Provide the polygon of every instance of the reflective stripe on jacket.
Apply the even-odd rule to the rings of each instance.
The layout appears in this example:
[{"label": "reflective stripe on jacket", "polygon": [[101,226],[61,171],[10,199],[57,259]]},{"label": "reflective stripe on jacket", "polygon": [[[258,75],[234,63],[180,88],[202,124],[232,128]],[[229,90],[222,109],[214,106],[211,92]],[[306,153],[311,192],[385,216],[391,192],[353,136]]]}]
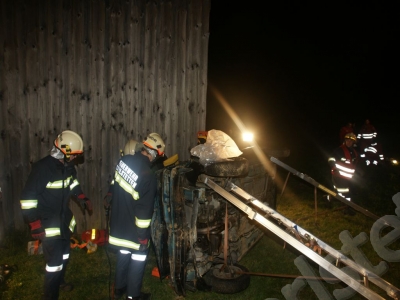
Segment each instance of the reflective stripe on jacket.
[{"label": "reflective stripe on jacket", "polygon": [[76,177],[76,170],[73,164],[69,165],[65,165],[57,159],[49,155],[38,161],[32,166],[32,170],[22,191],[20,201],[22,213],[28,223],[35,221],[39,219],[46,233],[46,237],[57,237],[61,236],[69,238],[69,230],[73,230],[75,226],[75,221],[72,213],[69,207],[70,196],[82,194],[82,190]]},{"label": "reflective stripe on jacket", "polygon": [[[332,170],[331,171],[334,176],[339,176],[346,179],[351,179],[355,172],[355,167],[358,155],[355,149],[352,149],[352,154],[346,145],[342,144],[341,146],[336,149],[331,157],[329,157],[328,161],[331,166]],[[336,171],[334,170],[338,170],[338,175]]]},{"label": "reflective stripe on jacket", "polygon": [[151,169],[148,157],[138,153],[134,155],[124,155],[117,164],[115,172],[114,184],[112,188],[112,196],[113,198],[111,206],[109,244],[121,250],[138,250],[140,246],[139,240],[150,240],[150,225],[154,209],[154,203],[157,190],[157,182],[155,174]]}]

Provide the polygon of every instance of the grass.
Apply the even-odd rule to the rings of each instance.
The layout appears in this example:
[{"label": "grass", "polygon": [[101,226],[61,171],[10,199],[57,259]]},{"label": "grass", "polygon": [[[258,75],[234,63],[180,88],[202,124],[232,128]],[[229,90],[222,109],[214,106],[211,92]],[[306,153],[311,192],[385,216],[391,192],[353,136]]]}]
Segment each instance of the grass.
[{"label": "grass", "polygon": [[[301,254],[266,230],[266,235],[258,243],[240,262],[252,273],[250,286],[245,291],[230,295],[219,294],[200,290],[193,292],[188,291],[185,297],[176,295],[168,280],[161,281],[150,273],[156,265],[154,253],[150,253],[143,284],[143,291],[152,293],[152,300],[183,299],[205,300],[212,299],[289,299],[286,294],[294,284],[296,277],[303,274],[294,262]],[[347,232],[353,236],[363,235],[368,238],[359,248],[373,267],[384,262],[389,268],[381,277],[399,288],[400,263],[383,261],[374,250],[369,239],[371,228],[375,221],[358,212],[355,216],[345,216],[339,208],[344,205],[336,200],[329,202],[322,198],[322,193],[317,191],[317,216],[315,212],[314,187],[295,176],[291,176],[281,197],[279,189],[277,211],[337,250],[342,249],[341,233]],[[7,264],[13,266],[13,271],[0,286],[1,299],[41,299],[44,274],[44,261],[42,255],[28,256],[26,243],[30,240],[28,232],[19,232],[8,238],[0,251],[0,264]],[[96,252],[89,254],[84,250],[72,249],[66,279],[76,285],[72,292],[61,292],[60,299],[109,299],[109,289],[114,275],[115,265],[115,254],[107,251],[105,247],[99,247]],[[399,191],[399,174],[383,168],[376,174],[366,175],[359,183],[354,202],[379,216],[395,214],[396,207],[391,197]],[[309,281],[297,294],[297,299],[319,299],[312,288],[313,281]],[[323,283],[324,288],[333,300],[333,290],[346,287],[341,283]],[[313,262],[307,261],[316,276],[323,276]],[[400,243],[398,239],[388,247],[394,251],[400,250]],[[323,178],[322,183],[329,188],[329,180],[317,174],[312,178]],[[386,299],[391,299],[385,293],[371,285],[373,289]],[[287,173],[283,169],[278,169],[278,176],[284,179]],[[364,299],[360,294],[355,294],[349,299]],[[390,228],[383,232],[388,233]]]}]

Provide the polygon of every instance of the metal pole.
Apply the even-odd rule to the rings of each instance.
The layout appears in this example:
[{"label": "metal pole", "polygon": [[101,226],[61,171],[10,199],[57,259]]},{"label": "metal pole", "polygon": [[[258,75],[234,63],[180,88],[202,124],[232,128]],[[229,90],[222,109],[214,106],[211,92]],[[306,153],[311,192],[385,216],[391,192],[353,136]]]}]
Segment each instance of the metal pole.
[{"label": "metal pole", "polygon": [[276,164],[287,170],[291,173],[297,176],[307,182],[313,185],[313,186],[322,190],[343,203],[347,205],[369,217],[377,221],[380,217],[361,207],[350,201],[348,201],[344,198],[339,195],[334,191],[333,191],[322,185],[306,174],[299,172],[293,168],[285,164],[279,160],[271,156],[270,160]]},{"label": "metal pole", "polygon": [[280,198],[281,198],[283,194],[287,184],[289,177],[291,173],[289,171],[288,174],[287,174],[285,182],[281,192]]},{"label": "metal pole", "polygon": [[318,210],[317,199],[317,189],[318,188],[314,187],[314,194],[315,210],[315,226],[317,223]]}]

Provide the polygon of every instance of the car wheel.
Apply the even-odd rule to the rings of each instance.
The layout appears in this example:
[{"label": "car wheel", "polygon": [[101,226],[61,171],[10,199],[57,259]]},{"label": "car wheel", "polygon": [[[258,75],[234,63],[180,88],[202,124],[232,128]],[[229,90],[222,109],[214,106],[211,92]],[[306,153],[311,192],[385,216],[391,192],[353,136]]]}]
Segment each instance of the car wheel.
[{"label": "car wheel", "polygon": [[230,158],[229,160],[211,163],[204,167],[204,173],[207,175],[217,177],[235,177],[244,176],[248,174],[249,168],[249,164],[247,159],[242,157],[236,157],[234,158]]},{"label": "car wheel", "polygon": [[247,268],[238,264],[234,264],[233,266],[225,266],[223,269],[223,264],[217,264],[206,273],[204,277],[206,284],[210,286],[212,291],[218,293],[226,294],[230,294],[237,293],[244,290],[249,286],[250,282],[250,274],[242,274],[239,272],[248,272]]}]

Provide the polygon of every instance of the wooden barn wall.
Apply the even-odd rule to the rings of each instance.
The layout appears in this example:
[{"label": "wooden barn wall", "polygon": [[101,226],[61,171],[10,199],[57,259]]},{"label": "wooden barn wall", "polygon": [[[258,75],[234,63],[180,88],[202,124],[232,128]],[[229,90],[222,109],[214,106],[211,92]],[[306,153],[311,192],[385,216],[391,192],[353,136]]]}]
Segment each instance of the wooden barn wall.
[{"label": "wooden barn wall", "polygon": [[77,232],[90,228],[106,228],[103,201],[121,150],[129,138],[140,140],[149,133],[157,132],[165,139],[167,156],[178,154],[181,161],[190,158],[189,149],[196,145],[196,131],[205,129],[210,0],[122,0],[18,1],[0,0],[0,10],[0,184],[3,194],[0,209],[3,231],[26,228],[20,211],[19,196],[34,162],[47,155],[57,134],[66,129],[74,130],[82,136],[85,146],[85,161],[77,167],[79,180],[84,191],[94,204],[94,214],[84,216],[75,203],[70,204],[78,222]]}]

